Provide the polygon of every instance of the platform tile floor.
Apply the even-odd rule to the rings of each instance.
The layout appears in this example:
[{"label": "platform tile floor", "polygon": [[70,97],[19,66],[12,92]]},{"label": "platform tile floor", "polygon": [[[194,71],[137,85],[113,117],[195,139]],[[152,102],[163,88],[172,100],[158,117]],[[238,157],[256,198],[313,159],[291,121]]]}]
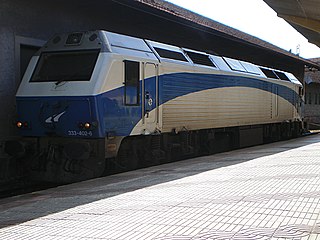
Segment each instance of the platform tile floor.
[{"label": "platform tile floor", "polygon": [[60,187],[40,192],[0,200],[0,239],[44,239],[48,240],[101,239],[119,240],[135,239],[178,240],[233,239],[237,240],[252,239],[320,239],[320,134],[297,139],[207,156],[149,168]]}]

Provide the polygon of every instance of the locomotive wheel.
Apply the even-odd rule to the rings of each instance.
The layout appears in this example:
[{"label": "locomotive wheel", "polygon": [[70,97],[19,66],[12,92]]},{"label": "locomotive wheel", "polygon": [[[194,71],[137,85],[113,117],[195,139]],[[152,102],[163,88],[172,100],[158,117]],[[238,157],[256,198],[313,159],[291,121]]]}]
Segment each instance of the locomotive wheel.
[{"label": "locomotive wheel", "polygon": [[139,164],[139,155],[138,150],[135,146],[135,142],[130,139],[124,139],[122,143],[121,144],[118,154],[116,158],[116,164],[118,165],[115,167],[120,169],[118,170],[127,171],[132,170],[138,168]]}]

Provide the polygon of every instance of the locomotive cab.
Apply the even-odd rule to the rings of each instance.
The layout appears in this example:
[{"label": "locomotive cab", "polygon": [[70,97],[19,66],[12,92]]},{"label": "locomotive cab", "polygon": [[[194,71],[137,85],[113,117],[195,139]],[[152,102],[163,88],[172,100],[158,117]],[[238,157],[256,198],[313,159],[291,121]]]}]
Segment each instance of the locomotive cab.
[{"label": "locomotive cab", "polygon": [[58,36],[53,37],[32,59],[20,86],[17,93],[17,107],[18,117],[17,125],[20,131],[23,136],[70,136],[97,137],[100,135],[98,125],[98,115],[90,109],[96,104],[93,98],[95,88],[99,82],[100,73],[97,64],[100,60],[100,52],[105,51],[100,42],[97,33],[91,32],[89,33],[80,33]]},{"label": "locomotive cab", "polygon": [[[21,135],[28,139],[24,152],[32,152],[32,167],[43,174],[39,177],[51,181],[71,182],[99,175],[104,171],[104,155],[98,153],[97,148],[103,148],[103,140],[98,140],[103,134],[99,125],[99,115],[96,110],[97,102],[95,96],[95,92],[104,77],[101,71],[101,64],[105,64],[108,59],[101,54],[110,51],[108,44],[102,41],[103,36],[100,31],[56,35],[43,46],[31,60],[16,95],[17,109],[17,120],[16,125]],[[93,166],[98,164],[99,168]]]},{"label": "locomotive cab", "polygon": [[[17,107],[17,120],[16,125],[21,135],[28,138],[38,155],[36,159],[42,162],[50,156],[50,160],[45,163],[45,167],[61,168],[62,171],[55,170],[51,172],[63,172],[59,175],[45,176],[46,180],[52,178],[69,182],[101,175],[104,170],[105,158],[111,158],[115,156],[124,137],[130,135],[132,125],[136,125],[140,120],[143,111],[146,120],[142,123],[146,132],[154,131],[156,124],[155,119],[158,115],[153,111],[157,103],[156,96],[156,80],[158,61],[144,40],[103,31],[93,31],[56,35],[43,46],[31,60],[16,95]],[[48,162],[57,162],[60,158],[65,158],[59,166]]]}]

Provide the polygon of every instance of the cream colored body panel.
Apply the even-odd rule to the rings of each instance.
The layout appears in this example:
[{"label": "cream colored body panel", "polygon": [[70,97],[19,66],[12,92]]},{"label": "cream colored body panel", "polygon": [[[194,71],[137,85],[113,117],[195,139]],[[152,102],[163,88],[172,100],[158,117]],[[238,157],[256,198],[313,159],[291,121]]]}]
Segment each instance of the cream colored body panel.
[{"label": "cream colored body panel", "polygon": [[[211,89],[182,96],[163,104],[162,109],[162,124],[159,129],[163,132],[187,130],[193,130],[215,128],[238,126],[247,125],[263,124],[275,122],[281,122],[289,119],[293,119],[295,110],[291,103],[280,97],[271,93],[258,89],[243,87],[231,87],[225,88]],[[273,114],[275,104],[278,104],[277,114]]]}]

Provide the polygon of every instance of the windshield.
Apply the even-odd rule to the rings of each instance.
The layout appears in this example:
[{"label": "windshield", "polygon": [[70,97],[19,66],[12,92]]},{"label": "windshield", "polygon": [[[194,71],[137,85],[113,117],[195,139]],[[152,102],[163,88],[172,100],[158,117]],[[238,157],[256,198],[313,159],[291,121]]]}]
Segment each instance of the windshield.
[{"label": "windshield", "polygon": [[50,82],[73,81],[89,81],[95,66],[100,50],[83,50],[81,51],[55,52],[43,52],[40,57],[37,65],[30,82]]}]

